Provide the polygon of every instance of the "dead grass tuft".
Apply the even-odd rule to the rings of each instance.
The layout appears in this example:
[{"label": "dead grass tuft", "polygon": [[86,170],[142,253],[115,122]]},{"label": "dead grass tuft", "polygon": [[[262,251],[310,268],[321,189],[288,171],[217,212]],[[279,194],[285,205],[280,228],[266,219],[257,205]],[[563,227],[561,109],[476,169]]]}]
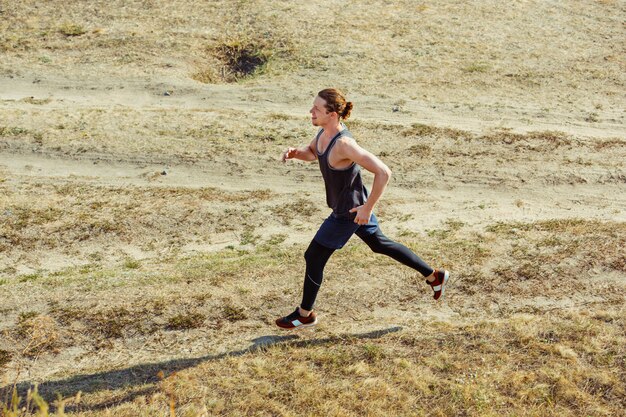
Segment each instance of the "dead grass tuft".
[{"label": "dead grass tuft", "polygon": [[431,125],[427,125],[419,123],[413,123],[410,128],[402,130],[401,134],[405,137],[445,137],[453,139],[467,138],[473,136],[472,134],[466,131],[456,129],[436,127]]},{"label": "dead grass tuft", "polygon": [[136,323],[131,313],[125,308],[117,308],[104,311],[98,311],[90,314],[83,319],[87,326],[87,330],[91,333],[96,335],[104,341],[108,341],[110,339],[122,338],[127,330],[134,324]]},{"label": "dead grass tuft", "polygon": [[185,330],[197,328],[202,327],[206,319],[206,315],[196,312],[191,312],[187,313],[182,313],[174,316],[168,319],[167,330]]},{"label": "dead grass tuft", "polygon": [[13,355],[12,353],[6,350],[0,349],[0,368],[4,367],[5,366],[9,363],[11,362]]},{"label": "dead grass tuft", "polygon": [[69,326],[73,323],[78,321],[86,317],[87,311],[84,309],[72,306],[67,305],[62,307],[55,303],[51,307],[50,312],[61,325],[65,326]]},{"label": "dead grass tuft", "polygon": [[141,267],[141,262],[135,259],[129,258],[127,258],[124,262],[124,267],[128,269],[137,269]]},{"label": "dead grass tuft", "polygon": [[223,317],[229,321],[234,322],[247,319],[247,316],[243,309],[230,304],[226,304],[223,308]]},{"label": "dead grass tuft", "polygon": [[23,342],[25,347],[22,350],[22,355],[29,358],[34,358],[46,353],[52,353],[57,352],[60,345],[58,326],[53,318],[47,315],[31,314],[27,314],[19,318],[16,330],[17,339]]},{"label": "dead grass tuft", "polygon": [[228,39],[213,47],[211,51],[223,64],[222,71],[222,77],[224,81],[229,82],[236,81],[262,72],[265,67],[273,55],[272,49],[270,45],[257,39],[247,37],[242,39]]},{"label": "dead grass tuft", "polygon": [[87,32],[82,25],[69,22],[64,22],[59,28],[59,32],[67,37],[71,37],[80,36]]},{"label": "dead grass tuft", "polygon": [[415,144],[417,145],[413,145],[408,148],[409,153],[418,157],[423,158],[430,156],[432,152],[432,148],[430,145],[424,144]]},{"label": "dead grass tuft", "polygon": [[626,140],[618,138],[613,138],[611,139],[599,139],[596,141],[594,141],[594,148],[598,151],[615,148],[622,149],[626,148]]}]

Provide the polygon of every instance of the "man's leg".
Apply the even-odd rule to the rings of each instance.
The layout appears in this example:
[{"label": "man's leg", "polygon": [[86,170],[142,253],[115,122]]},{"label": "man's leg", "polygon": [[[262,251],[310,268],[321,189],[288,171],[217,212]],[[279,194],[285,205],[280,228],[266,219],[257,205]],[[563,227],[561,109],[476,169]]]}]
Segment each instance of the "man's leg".
[{"label": "man's leg", "polygon": [[323,270],[328,260],[335,250],[324,246],[313,240],[312,240],[304,255],[306,262],[306,267],[302,302],[299,309],[301,316],[307,316],[312,309],[316,299],[318,291],[322,283],[323,277]]},{"label": "man's leg", "polygon": [[371,248],[373,252],[386,255],[405,265],[414,269],[421,273],[424,277],[428,278],[433,276],[434,270],[413,252],[405,246],[390,239],[383,234],[379,227],[375,232],[367,235],[359,234],[359,237]]},{"label": "man's leg", "polygon": [[445,287],[449,278],[449,272],[444,269],[439,269],[435,270],[429,266],[420,258],[407,247],[388,238],[377,228],[374,233],[368,234],[357,232],[360,238],[375,252],[389,256],[397,261],[418,271],[425,277],[427,282],[432,288],[434,292],[433,298],[437,300],[442,297],[445,291]]},{"label": "man's leg", "polygon": [[335,250],[342,248],[359,227],[352,220],[338,218],[331,214],[322,224],[305,253],[306,266],[302,302],[291,314],[276,320],[276,324],[281,328],[290,329],[312,326],[317,323],[316,313],[312,311],[317,295],[323,279],[323,270],[328,260]]},{"label": "man's leg", "polygon": [[313,306],[323,279],[323,270],[329,258],[335,250],[322,245],[313,239],[305,253],[306,267],[304,282],[303,296],[301,305],[292,313],[276,320],[276,324],[280,327],[286,329],[292,329],[317,325],[317,317],[314,311],[312,313]]}]

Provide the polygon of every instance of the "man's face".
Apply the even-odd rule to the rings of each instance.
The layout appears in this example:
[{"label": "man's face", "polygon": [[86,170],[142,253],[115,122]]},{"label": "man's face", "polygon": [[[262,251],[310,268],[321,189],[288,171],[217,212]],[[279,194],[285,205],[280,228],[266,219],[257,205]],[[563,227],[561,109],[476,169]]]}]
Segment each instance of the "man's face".
[{"label": "man's face", "polygon": [[325,104],[326,106],[326,101],[318,96],[314,100],[312,108],[310,109],[312,125],[317,126],[322,126],[326,124],[330,119],[333,113],[329,113],[326,109]]}]

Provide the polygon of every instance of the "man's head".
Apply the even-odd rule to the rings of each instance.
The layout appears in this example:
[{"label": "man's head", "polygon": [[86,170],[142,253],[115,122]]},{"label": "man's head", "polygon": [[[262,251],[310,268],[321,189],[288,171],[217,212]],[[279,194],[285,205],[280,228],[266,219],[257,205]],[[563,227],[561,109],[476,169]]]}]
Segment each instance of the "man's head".
[{"label": "man's head", "polygon": [[349,118],[354,103],[347,101],[343,93],[336,89],[325,89],[320,91],[314,101],[313,106],[310,112],[312,116],[312,123],[316,126],[323,126],[329,123],[339,123],[339,120]]}]

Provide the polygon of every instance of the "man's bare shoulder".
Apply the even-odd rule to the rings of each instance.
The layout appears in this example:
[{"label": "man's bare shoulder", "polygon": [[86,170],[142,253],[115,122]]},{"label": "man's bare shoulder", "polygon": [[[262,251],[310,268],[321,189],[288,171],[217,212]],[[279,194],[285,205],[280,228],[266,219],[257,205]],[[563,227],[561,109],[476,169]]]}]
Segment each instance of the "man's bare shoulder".
[{"label": "man's bare shoulder", "polygon": [[358,146],[358,145],[356,141],[353,137],[349,136],[343,136],[339,138],[338,137],[336,144],[336,146],[345,147],[353,147]]},{"label": "man's bare shoulder", "polygon": [[336,155],[342,158],[353,160],[355,157],[363,152],[363,149],[358,145],[356,141],[353,137],[343,136],[337,140],[335,147],[336,151]]}]

